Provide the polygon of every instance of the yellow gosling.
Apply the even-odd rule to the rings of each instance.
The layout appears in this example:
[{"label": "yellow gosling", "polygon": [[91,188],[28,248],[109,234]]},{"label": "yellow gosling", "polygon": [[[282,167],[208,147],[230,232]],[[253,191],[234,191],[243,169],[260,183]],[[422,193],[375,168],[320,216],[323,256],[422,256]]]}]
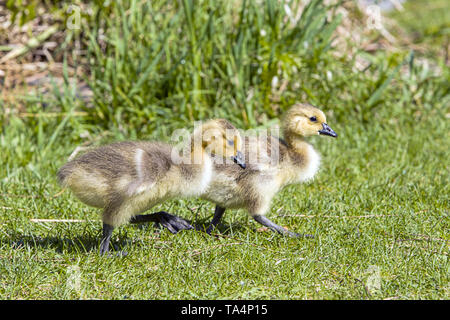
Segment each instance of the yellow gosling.
[{"label": "yellow gosling", "polygon": [[259,223],[275,231],[292,236],[300,236],[299,234],[289,231],[282,227],[277,225],[264,216],[270,208],[273,197],[283,188],[288,185],[304,182],[313,178],[319,168],[320,162],[320,157],[313,147],[304,140],[305,136],[324,135],[334,137],[338,135],[327,125],[324,113],[320,110],[308,104],[299,103],[292,106],[285,114],[281,123],[284,139],[268,135],[264,137],[244,137],[244,156],[247,168],[239,171],[236,167],[225,164],[221,165],[215,165],[215,173],[208,187],[201,197],[217,204],[215,214],[207,232],[211,232],[219,222],[227,208],[245,208],[252,217]]}]

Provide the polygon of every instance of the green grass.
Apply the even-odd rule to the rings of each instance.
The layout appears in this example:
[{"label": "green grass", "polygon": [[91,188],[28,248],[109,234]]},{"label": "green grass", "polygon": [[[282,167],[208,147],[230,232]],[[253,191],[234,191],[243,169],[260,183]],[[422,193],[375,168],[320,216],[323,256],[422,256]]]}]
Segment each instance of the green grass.
[{"label": "green grass", "polygon": [[[293,32],[280,16],[271,15],[270,3],[254,9],[254,23],[243,24],[249,34],[259,34],[265,18],[273,22],[273,32],[280,32],[265,45],[281,50],[282,57],[292,56],[274,70],[289,83],[276,100],[272,100],[277,90],[263,94],[272,78],[256,79],[248,61],[241,62],[242,82],[238,84],[218,75],[236,60],[230,48],[238,42],[238,28],[201,43],[202,53],[211,50],[217,38],[219,56],[203,54],[186,60],[185,67],[172,74],[166,69],[185,53],[181,45],[165,48],[166,53],[176,57],[155,62],[157,69],[132,96],[129,85],[140,81],[132,75],[142,56],[149,59],[143,67],[150,66],[158,50],[146,53],[147,46],[156,45],[158,39],[136,40],[126,60],[114,46],[99,52],[89,38],[85,38],[98,70],[93,70],[95,99],[90,110],[76,96],[76,89],[66,83],[61,94],[57,89],[51,97],[31,94],[23,98],[28,111],[40,113],[37,117],[23,119],[0,114],[0,299],[386,299],[449,299],[449,178],[448,165],[450,142],[448,130],[449,68],[436,72],[416,63],[410,52],[396,53],[358,54],[372,63],[364,72],[354,68],[355,57],[337,58],[332,47],[283,51],[284,36]],[[97,254],[102,226],[97,211],[82,204],[68,192],[54,197],[60,190],[54,175],[76,146],[137,138],[167,140],[174,128],[193,125],[191,121],[211,116],[227,117],[243,128],[269,125],[295,100],[309,101],[323,107],[329,125],[340,135],[337,139],[314,137],[309,140],[323,156],[321,170],[313,182],[287,188],[277,195],[268,216],[275,222],[297,232],[315,234],[315,239],[290,239],[261,229],[243,210],[227,211],[218,232],[213,238],[195,230],[174,234],[145,225],[125,225],[114,232],[112,240],[117,249],[129,252],[125,257],[102,257]],[[214,207],[210,203],[194,199],[172,201],[157,207],[201,223],[210,222]],[[203,16],[208,9],[218,9],[214,26],[240,20],[238,6],[219,19],[222,8],[205,1],[195,14],[200,20],[191,32],[202,34]],[[144,37],[158,37],[151,24],[136,16],[130,23],[132,33],[149,27]],[[219,63],[214,72],[208,69],[195,80],[197,61]],[[190,1],[186,1],[173,13],[180,17],[170,23],[181,23],[188,13]],[[36,219],[82,219],[86,222],[37,223],[29,220]],[[118,8],[107,23],[122,28],[116,14],[134,12]],[[168,25],[163,31],[178,41],[189,43],[187,38],[176,39],[177,31]],[[315,36],[326,38],[318,21],[315,28],[307,26]],[[262,51],[260,64],[267,66],[272,56]],[[252,109],[244,107],[250,88],[253,92]],[[88,117],[75,116],[73,111],[88,110]],[[58,118],[46,116],[50,111],[64,111]],[[111,42],[121,39],[111,26]],[[219,90],[216,99],[202,90]],[[319,0],[316,14],[334,9],[321,7]],[[301,68],[293,69],[292,61],[300,62]],[[164,77],[170,81],[165,85],[159,82]],[[165,88],[165,95],[159,96],[157,91]],[[247,43],[259,44],[249,36]],[[0,108],[11,107],[0,101]]]},{"label": "green grass", "polygon": [[[69,144],[47,154],[56,161],[43,165],[49,170],[24,170],[1,185],[2,197],[0,223],[0,296],[5,299],[32,298],[92,298],[175,299],[220,298],[343,299],[387,298],[410,299],[449,298],[448,232],[449,224],[449,180],[447,163],[449,144],[444,121],[436,121],[436,115],[426,115],[419,120],[412,121],[406,117],[394,119],[386,117],[384,122],[377,122],[364,126],[352,119],[344,123],[329,122],[340,135],[338,139],[315,138],[310,140],[323,154],[322,169],[314,182],[288,188],[278,195],[268,216],[278,223],[296,231],[315,234],[315,238],[304,240],[284,238],[270,232],[256,232],[258,226],[242,211],[227,211],[219,237],[209,237],[199,232],[189,231],[174,235],[165,230],[160,233],[151,226],[125,226],[114,232],[113,243],[128,252],[128,256],[121,258],[108,258],[97,255],[101,226],[96,211],[83,205],[67,192],[56,198],[52,196],[59,191],[54,176],[55,169],[65,160],[61,155],[72,150]],[[172,202],[160,207],[189,219],[210,220],[213,210],[213,205],[197,200]],[[86,223],[32,223],[30,218],[87,219]],[[371,270],[379,270],[381,287],[377,290],[366,287]],[[74,273],[79,275],[79,289],[74,289],[69,285]]]}]

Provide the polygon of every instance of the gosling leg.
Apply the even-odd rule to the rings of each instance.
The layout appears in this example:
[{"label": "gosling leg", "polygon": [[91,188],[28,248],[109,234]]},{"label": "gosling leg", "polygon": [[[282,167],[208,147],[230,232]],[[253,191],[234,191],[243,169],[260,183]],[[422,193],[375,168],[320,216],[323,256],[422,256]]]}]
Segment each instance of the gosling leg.
[{"label": "gosling leg", "polygon": [[100,255],[103,255],[108,252],[109,248],[110,241],[114,227],[108,224],[104,223],[103,224],[103,233],[101,242],[100,247]]},{"label": "gosling leg", "polygon": [[304,235],[289,231],[282,227],[274,223],[266,217],[263,215],[254,215],[253,217],[255,221],[271,229],[272,230],[277,232],[283,235],[287,235],[291,237],[304,237],[313,238],[313,236],[308,234]]},{"label": "gosling leg", "polygon": [[168,213],[164,211],[159,212],[142,215],[137,215],[130,219],[130,223],[136,223],[153,222],[158,223],[167,228],[171,233],[175,234],[181,230],[189,230],[194,228],[188,221],[174,215]]},{"label": "gosling leg", "polygon": [[216,204],[215,212],[212,220],[209,227],[207,228],[206,233],[210,235],[222,218],[224,213],[226,209],[217,205]]}]

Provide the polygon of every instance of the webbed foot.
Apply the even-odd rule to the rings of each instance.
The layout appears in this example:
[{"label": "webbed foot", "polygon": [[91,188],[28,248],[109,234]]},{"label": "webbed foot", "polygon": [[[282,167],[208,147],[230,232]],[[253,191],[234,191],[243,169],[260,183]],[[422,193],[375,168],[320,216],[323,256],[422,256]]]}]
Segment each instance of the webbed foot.
[{"label": "webbed foot", "polygon": [[130,221],[130,223],[135,223],[154,222],[161,225],[166,228],[172,233],[175,234],[182,230],[189,230],[195,228],[186,220],[177,216],[171,214],[164,211],[143,215],[138,215],[133,217]]}]

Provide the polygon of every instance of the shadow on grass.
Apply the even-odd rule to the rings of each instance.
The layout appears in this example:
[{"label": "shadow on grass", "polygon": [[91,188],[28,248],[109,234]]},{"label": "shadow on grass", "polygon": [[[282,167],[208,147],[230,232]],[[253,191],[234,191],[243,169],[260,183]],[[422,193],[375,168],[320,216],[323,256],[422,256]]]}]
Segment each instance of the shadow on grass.
[{"label": "shadow on grass", "polygon": [[[53,250],[59,253],[89,253],[98,251],[100,247],[101,233],[96,235],[88,234],[70,237],[64,236],[55,236],[25,235],[17,232],[11,234],[7,237],[0,237],[0,246],[8,246],[13,249],[30,248],[40,248]],[[145,241],[139,241],[129,238],[126,231],[118,231],[112,238],[110,248],[111,251],[122,251],[128,246],[133,246],[144,247],[147,245]],[[245,228],[240,223],[224,224],[220,223],[213,232],[228,236],[237,231]],[[165,228],[160,226],[154,225],[150,223],[139,223],[141,224],[129,225],[139,229],[153,229],[156,234],[163,232]],[[197,220],[194,226],[195,230],[182,230],[182,232],[190,232],[194,231],[203,232],[208,228],[209,222],[206,220]],[[209,237],[205,232],[205,236]],[[173,234],[175,237],[177,234]]]},{"label": "shadow on grass", "polygon": [[[45,236],[23,235],[18,233],[6,238],[0,238],[0,246],[7,245],[12,249],[31,248],[38,248],[53,250],[59,253],[74,252],[80,253],[81,252],[86,253],[99,250],[100,237],[88,235],[76,236],[70,238],[66,237],[50,236]],[[122,238],[118,242],[114,241],[114,247],[118,246],[121,247],[126,244],[127,240]]]}]

